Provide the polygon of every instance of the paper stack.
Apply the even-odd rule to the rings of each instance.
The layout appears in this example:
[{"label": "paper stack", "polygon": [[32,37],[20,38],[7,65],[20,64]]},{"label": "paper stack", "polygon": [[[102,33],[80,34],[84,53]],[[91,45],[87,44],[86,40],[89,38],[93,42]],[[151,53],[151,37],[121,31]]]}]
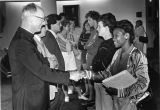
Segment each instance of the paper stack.
[{"label": "paper stack", "polygon": [[133,84],[138,80],[132,76],[127,70],[124,70],[119,73],[115,75],[110,77],[103,80],[102,83],[104,86],[109,87],[120,89],[126,88]]}]

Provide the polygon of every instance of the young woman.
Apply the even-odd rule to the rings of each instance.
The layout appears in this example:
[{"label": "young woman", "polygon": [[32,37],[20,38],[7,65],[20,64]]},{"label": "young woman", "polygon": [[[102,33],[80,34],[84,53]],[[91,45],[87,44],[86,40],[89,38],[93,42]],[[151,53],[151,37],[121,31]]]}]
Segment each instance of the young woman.
[{"label": "young woman", "polygon": [[[67,39],[67,34],[68,36],[70,23],[68,20],[63,20],[61,23],[62,27],[61,28],[61,32],[57,34],[57,38],[59,46],[63,56],[65,64],[65,71],[72,70],[76,70],[77,68],[75,58],[73,51],[73,46],[71,42]],[[63,86],[63,90],[65,95],[65,102],[69,102],[68,87],[69,86]]]},{"label": "young woman", "polygon": [[134,30],[133,26],[131,22],[127,20],[122,20],[118,22],[117,21],[117,25],[113,32],[114,37],[113,38],[114,43],[117,48],[119,48],[114,55],[110,65],[108,67],[106,71],[107,72],[104,72],[98,73],[102,75],[98,75],[94,74],[92,77],[92,79],[96,80],[100,79],[102,80],[105,78],[111,77],[119,73],[124,70],[128,71],[137,81],[128,87],[120,89],[113,88],[109,87],[105,88],[107,93],[109,93],[112,97],[112,103],[114,103],[110,105],[110,108],[112,108],[112,110],[137,110],[136,103],[145,93],[149,85],[150,79],[149,80],[148,69],[148,64],[146,56],[138,49],[137,48],[133,46],[134,34]]},{"label": "young woman", "polygon": [[89,24],[87,20],[83,23],[83,27],[82,32],[79,39],[78,46],[78,50],[79,48],[82,52],[81,57],[82,61],[82,65],[85,65],[86,63],[86,55],[87,51],[84,47],[89,38],[91,34],[91,29]]}]

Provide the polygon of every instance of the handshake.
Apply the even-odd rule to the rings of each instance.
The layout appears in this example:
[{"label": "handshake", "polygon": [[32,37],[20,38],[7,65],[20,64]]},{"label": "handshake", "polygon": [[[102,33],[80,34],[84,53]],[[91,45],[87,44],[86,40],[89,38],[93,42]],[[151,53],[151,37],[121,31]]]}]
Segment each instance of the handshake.
[{"label": "handshake", "polygon": [[85,79],[91,79],[93,76],[94,75],[92,71],[84,70],[86,71],[80,71],[74,70],[76,71],[70,71],[70,80],[79,81],[79,80],[84,78]]}]

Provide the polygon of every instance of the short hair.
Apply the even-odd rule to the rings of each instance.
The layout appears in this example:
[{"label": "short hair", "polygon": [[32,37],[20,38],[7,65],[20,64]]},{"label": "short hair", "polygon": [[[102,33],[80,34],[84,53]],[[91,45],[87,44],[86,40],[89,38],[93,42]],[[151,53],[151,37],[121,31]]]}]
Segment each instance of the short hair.
[{"label": "short hair", "polygon": [[48,15],[46,19],[47,19],[47,23],[48,29],[51,29],[51,24],[56,24],[59,19],[60,21],[60,17],[56,14],[51,14],[49,15]]},{"label": "short hair", "polygon": [[70,24],[69,20],[64,20],[61,22],[61,26],[62,25],[60,29],[62,32],[64,26],[65,28],[67,25],[71,25]]},{"label": "short hair", "polygon": [[101,20],[104,26],[108,26],[110,30],[111,34],[112,33],[114,28],[116,24],[116,20],[115,16],[111,13],[106,13],[102,15],[101,15],[99,19],[100,22]]},{"label": "short hair", "polygon": [[142,20],[137,20],[136,23],[138,23],[140,26],[144,24],[143,23]]},{"label": "short hair", "polygon": [[66,19],[66,14],[62,12],[59,14],[60,19],[62,19],[62,17],[65,17]]},{"label": "short hair", "polygon": [[100,14],[98,12],[94,11],[89,11],[85,16],[87,19],[89,17],[93,19],[94,20],[98,21],[98,20],[100,16]]},{"label": "short hair", "polygon": [[135,39],[134,32],[134,27],[132,23],[128,20],[120,20],[122,21],[118,21],[116,27],[114,28],[119,28],[125,31],[125,33],[129,33],[130,36],[129,41],[131,43],[133,43],[134,37]]},{"label": "short hair", "polygon": [[42,8],[33,3],[31,3],[25,6],[24,7],[22,10],[22,20],[25,16],[29,16],[36,13],[38,8],[42,10]]}]

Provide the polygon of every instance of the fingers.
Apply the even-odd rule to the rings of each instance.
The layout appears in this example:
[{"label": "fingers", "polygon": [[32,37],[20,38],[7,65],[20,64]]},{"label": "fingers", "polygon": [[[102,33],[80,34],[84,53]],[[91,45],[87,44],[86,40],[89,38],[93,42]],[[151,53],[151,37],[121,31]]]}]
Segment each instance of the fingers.
[{"label": "fingers", "polygon": [[76,81],[80,81],[78,80],[82,79],[83,75],[82,76],[80,71],[70,71],[70,79]]}]

